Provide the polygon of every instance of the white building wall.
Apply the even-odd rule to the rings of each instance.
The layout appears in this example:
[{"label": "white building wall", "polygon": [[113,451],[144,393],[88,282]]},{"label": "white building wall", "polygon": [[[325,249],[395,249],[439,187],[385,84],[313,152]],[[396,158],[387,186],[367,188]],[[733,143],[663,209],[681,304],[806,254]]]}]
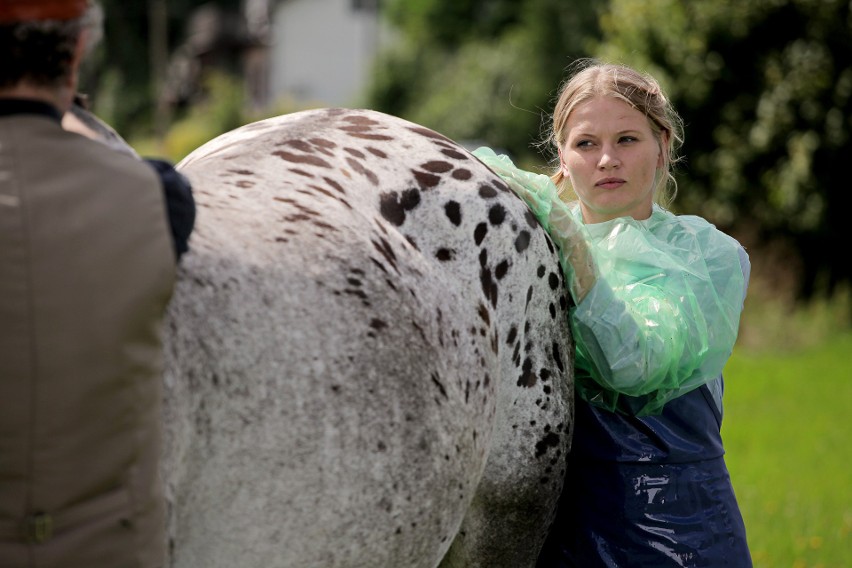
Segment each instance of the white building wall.
[{"label": "white building wall", "polygon": [[375,10],[355,9],[353,0],[285,0],[278,3],[273,12],[270,81],[272,100],[287,96],[301,103],[325,106],[355,106],[367,85],[373,61],[379,46],[381,33],[378,14]]}]

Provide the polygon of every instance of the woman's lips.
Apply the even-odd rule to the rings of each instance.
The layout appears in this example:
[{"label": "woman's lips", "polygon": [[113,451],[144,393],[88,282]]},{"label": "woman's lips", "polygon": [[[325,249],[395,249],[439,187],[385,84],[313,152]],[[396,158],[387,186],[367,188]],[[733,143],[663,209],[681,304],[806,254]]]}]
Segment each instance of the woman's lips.
[{"label": "woman's lips", "polygon": [[626,180],[619,178],[604,178],[595,183],[595,187],[601,187],[605,189],[615,189],[620,187],[626,183]]}]

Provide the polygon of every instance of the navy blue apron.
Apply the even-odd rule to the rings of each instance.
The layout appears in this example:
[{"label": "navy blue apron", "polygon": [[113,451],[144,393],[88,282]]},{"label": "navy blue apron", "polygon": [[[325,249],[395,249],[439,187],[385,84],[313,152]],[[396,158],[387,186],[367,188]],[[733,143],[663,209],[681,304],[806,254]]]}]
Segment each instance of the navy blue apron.
[{"label": "navy blue apron", "polygon": [[721,414],[706,385],[667,403],[661,415],[638,418],[601,409],[577,398],[573,447],[568,459],[566,477],[558,514],[536,568],[725,567],[750,568],[752,564],[746,541],[744,526],[723,457],[724,452],[720,432]]}]

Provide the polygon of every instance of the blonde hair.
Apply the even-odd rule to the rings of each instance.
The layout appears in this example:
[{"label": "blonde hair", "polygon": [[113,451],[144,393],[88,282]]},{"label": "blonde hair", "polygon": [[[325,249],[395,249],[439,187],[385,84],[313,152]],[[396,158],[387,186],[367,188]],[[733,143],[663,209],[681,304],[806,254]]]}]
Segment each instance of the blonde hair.
[{"label": "blonde hair", "polygon": [[[663,157],[663,173],[654,189],[655,200],[663,206],[668,206],[676,195],[677,184],[673,174],[673,166],[678,161],[677,150],[683,142],[683,126],[680,118],[654,78],[624,65],[604,63],[594,60],[584,59],[575,63],[573,73],[560,89],[552,118],[552,126],[546,140],[559,151],[565,143],[567,121],[572,111],[579,105],[597,96],[613,97],[623,101],[644,114],[661,149]],[[560,167],[551,177],[561,193],[570,189],[570,182],[563,173]],[[668,141],[667,147],[663,143],[664,135]]]}]

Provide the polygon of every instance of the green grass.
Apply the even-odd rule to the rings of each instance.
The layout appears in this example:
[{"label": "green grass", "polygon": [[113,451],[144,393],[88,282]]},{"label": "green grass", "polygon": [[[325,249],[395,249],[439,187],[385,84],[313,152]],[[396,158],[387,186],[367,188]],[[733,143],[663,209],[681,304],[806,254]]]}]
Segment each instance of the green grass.
[{"label": "green grass", "polygon": [[852,566],[852,427],[852,330],[838,331],[818,344],[797,348],[772,350],[737,348],[726,368],[725,417],[723,432],[727,453],[726,459],[745,521],[755,568],[830,568]]}]

